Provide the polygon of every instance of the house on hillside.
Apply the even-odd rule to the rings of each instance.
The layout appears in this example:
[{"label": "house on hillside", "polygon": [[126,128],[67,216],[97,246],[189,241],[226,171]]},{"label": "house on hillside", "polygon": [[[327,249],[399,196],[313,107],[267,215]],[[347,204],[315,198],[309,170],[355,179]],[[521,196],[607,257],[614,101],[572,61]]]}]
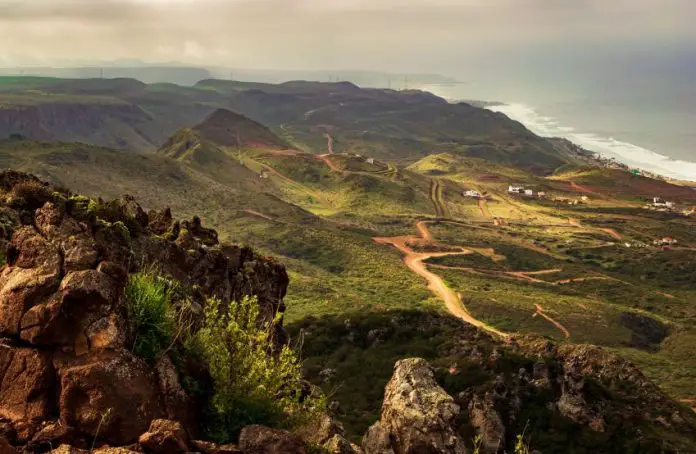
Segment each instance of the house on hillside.
[{"label": "house on hillside", "polygon": [[515,194],[519,194],[523,193],[524,189],[523,187],[513,185],[509,185],[508,189],[508,193]]},{"label": "house on hillside", "polygon": [[474,190],[467,190],[462,194],[466,197],[475,198],[482,198],[482,194],[478,191]]},{"label": "house on hillside", "polygon": [[368,164],[373,164],[375,163],[375,159],[373,158],[367,158],[366,161]]},{"label": "house on hillside", "polygon": [[541,191],[537,193],[537,197],[541,199],[544,198],[546,198],[547,195],[546,192]]},{"label": "house on hillside", "polygon": [[531,189],[525,189],[524,191],[524,195],[528,197],[533,197],[534,195],[534,191]]},{"label": "house on hillside", "polygon": [[659,197],[653,197],[653,199],[652,206],[658,208],[670,208],[668,209],[674,208],[674,203],[672,202],[666,201]]},{"label": "house on hillside", "polygon": [[678,240],[668,236],[661,238],[653,241],[653,245],[661,247],[662,246],[673,246],[677,244]]}]

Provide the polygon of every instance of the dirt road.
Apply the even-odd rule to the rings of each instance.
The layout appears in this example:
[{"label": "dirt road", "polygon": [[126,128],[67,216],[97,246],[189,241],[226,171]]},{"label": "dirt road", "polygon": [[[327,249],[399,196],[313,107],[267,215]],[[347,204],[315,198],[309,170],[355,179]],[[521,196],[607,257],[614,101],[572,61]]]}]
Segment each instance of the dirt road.
[{"label": "dirt road", "polygon": [[588,188],[571,181],[569,184],[570,184],[571,188],[582,193],[596,195],[601,195],[596,192],[589,189]]},{"label": "dirt road", "polygon": [[564,334],[566,338],[570,338],[571,334],[564,326],[551,317],[544,313],[543,308],[539,304],[535,304],[536,310],[534,316],[538,315],[544,318],[555,326]]},{"label": "dirt road", "polygon": [[334,149],[333,144],[334,146],[334,140],[332,136],[327,132],[326,134],[325,132],[325,136],[327,140],[327,148],[328,154],[332,154],[334,153]]},{"label": "dirt road", "polygon": [[334,164],[331,160],[329,156],[331,156],[328,154],[325,154],[317,156],[317,160],[318,159],[325,163],[331,170],[339,172],[342,172],[342,169],[341,169]]},{"label": "dirt road", "polygon": [[488,219],[492,219],[492,216],[488,208],[487,202],[484,198],[479,198],[478,203],[478,205],[482,215],[483,216]]},{"label": "dirt road", "polygon": [[446,285],[443,279],[436,274],[428,270],[424,261],[430,258],[457,255],[469,254],[469,251],[453,252],[416,252],[407,244],[415,242],[431,241],[432,236],[427,228],[428,221],[421,221],[416,226],[421,236],[379,237],[373,239],[376,243],[384,245],[391,245],[398,249],[404,256],[404,262],[411,271],[426,279],[430,291],[445,302],[447,309],[455,316],[474,326],[505,338],[509,337],[509,335],[490,326],[472,316],[462,304],[460,296]]}]

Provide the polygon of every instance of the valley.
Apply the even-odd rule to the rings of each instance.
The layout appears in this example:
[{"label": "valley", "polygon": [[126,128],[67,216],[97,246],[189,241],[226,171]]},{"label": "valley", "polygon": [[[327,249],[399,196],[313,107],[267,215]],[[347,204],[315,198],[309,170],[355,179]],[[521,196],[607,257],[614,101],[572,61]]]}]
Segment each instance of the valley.
[{"label": "valley", "polygon": [[[149,210],[170,207],[182,217],[197,216],[231,242],[244,244],[285,264],[290,279],[284,319],[292,338],[304,342],[309,379],[333,394],[351,437],[364,432],[377,416],[381,397],[369,398],[386,383],[397,355],[421,354],[446,368],[451,357],[441,351],[461,330],[515,345],[535,338],[566,346],[592,344],[633,361],[673,399],[696,400],[696,360],[690,352],[696,337],[696,261],[696,218],[681,213],[696,205],[695,189],[630,173],[590,165],[586,155],[561,152],[553,141],[538,137],[507,117],[463,103],[454,105],[425,92],[364,89],[348,83],[289,82],[276,85],[210,80],[188,87],[121,80],[76,81],[53,79],[31,81],[30,87],[0,80],[0,138],[0,166],[28,172],[96,199],[132,194]],[[324,381],[319,372],[331,368],[355,374],[361,361],[372,366],[371,379],[349,378],[344,384]],[[335,337],[356,319],[375,337],[364,345]],[[654,196],[673,201],[679,208],[668,212],[649,208]],[[61,112],[84,112],[95,124],[69,119]],[[421,331],[420,318],[434,327],[432,344]],[[393,317],[408,319],[403,332],[390,324]],[[379,340],[381,329],[399,333],[400,338]],[[533,195],[511,192],[511,185],[530,189]],[[36,91],[51,95],[46,107]],[[676,244],[660,244],[664,238],[676,239]]]}]

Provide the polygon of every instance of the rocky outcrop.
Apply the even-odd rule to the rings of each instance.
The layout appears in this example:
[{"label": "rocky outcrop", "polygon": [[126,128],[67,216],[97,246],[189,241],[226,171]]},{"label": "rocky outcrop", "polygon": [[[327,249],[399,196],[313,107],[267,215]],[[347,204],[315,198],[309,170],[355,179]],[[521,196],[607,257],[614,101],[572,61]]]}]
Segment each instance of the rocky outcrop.
[{"label": "rocky outcrop", "polygon": [[240,447],[245,454],[306,454],[307,450],[304,442],[298,437],[286,431],[278,430],[258,425],[253,425],[245,428],[240,432],[239,443]]},{"label": "rocky outcrop", "polygon": [[371,427],[363,439],[363,448],[366,454],[468,453],[464,442],[456,429],[456,421],[461,409],[448,394],[437,384],[433,371],[425,360],[417,358],[403,360],[396,363],[394,374],[391,380],[387,385],[380,420]]},{"label": "rocky outcrop", "polygon": [[[133,343],[125,294],[129,273],[137,272],[143,263],[155,263],[164,275],[178,280],[200,309],[207,298],[216,297],[226,304],[245,295],[257,296],[264,317],[275,320],[284,309],[283,300],[288,281],[284,266],[244,248],[220,244],[215,230],[204,228],[200,219],[182,223],[178,233],[169,211],[149,215],[130,197],[108,202],[75,197],[19,172],[0,172],[0,208],[2,225],[0,242],[5,246],[6,263],[0,271],[0,433],[15,445],[43,449],[67,443],[56,452],[78,452],[88,441],[122,447],[138,442],[148,452],[189,452],[189,436],[197,434],[199,418],[171,360],[165,354],[153,365],[129,350]],[[282,323],[275,323],[277,341],[285,339]],[[185,242],[179,233],[187,232]]]}]

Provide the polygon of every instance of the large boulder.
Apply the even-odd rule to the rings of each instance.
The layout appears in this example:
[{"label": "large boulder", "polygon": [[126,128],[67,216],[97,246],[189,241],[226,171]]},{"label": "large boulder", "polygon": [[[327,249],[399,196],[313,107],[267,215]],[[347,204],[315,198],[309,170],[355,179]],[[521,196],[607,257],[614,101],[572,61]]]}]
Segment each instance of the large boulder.
[{"label": "large boulder", "polygon": [[11,423],[20,441],[27,441],[35,431],[41,422],[49,418],[55,411],[54,393],[55,385],[55,376],[50,354],[34,349],[0,345],[0,420],[5,420]]},{"label": "large boulder", "polygon": [[380,420],[370,427],[363,439],[363,448],[366,454],[437,454],[442,453],[461,454],[468,453],[464,442],[456,430],[456,421],[461,409],[454,401],[436,382],[433,371],[425,360],[419,358],[402,360],[396,363],[393,377],[387,385]]},{"label": "large boulder", "polygon": [[140,436],[138,442],[145,452],[156,454],[173,454],[189,452],[189,438],[187,433],[180,423],[168,420],[159,419],[153,420],[147,432]]},{"label": "large boulder", "polygon": [[60,382],[59,408],[61,421],[77,429],[82,433],[90,437],[98,437],[116,445],[126,445],[137,441],[140,435],[147,431],[152,420],[164,417],[159,394],[156,374],[144,360],[126,351],[105,351],[77,358],[67,355],[60,356],[55,360]]}]

